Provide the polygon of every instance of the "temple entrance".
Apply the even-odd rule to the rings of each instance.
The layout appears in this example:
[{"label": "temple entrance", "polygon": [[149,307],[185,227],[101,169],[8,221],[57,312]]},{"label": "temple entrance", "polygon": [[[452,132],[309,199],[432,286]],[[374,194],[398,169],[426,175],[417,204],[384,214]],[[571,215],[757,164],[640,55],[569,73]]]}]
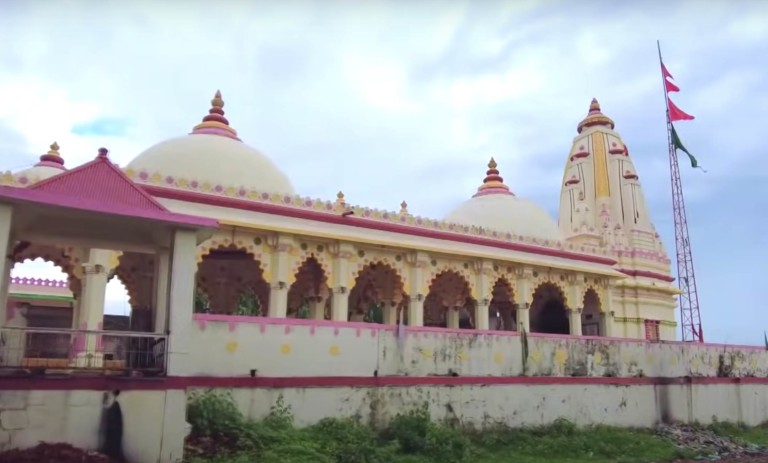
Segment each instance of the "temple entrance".
[{"label": "temple entrance", "polygon": [[366,265],[359,273],[349,296],[349,321],[390,324],[399,323],[402,316],[404,324],[407,316],[407,311],[405,307],[407,300],[404,292],[402,279],[396,270],[386,263],[375,262]]},{"label": "temple entrance", "polygon": [[202,305],[206,312],[230,315],[259,316],[266,316],[269,302],[270,288],[263,276],[261,264],[254,255],[243,250],[230,246],[213,249],[206,255],[198,265],[197,278],[196,309]]},{"label": "temple entrance", "polygon": [[568,314],[566,308],[565,297],[562,291],[557,285],[550,283],[543,283],[535,290],[530,311],[531,332],[558,334],[570,334]]},{"label": "temple entrance", "polygon": [[308,257],[301,265],[295,275],[295,281],[291,286],[288,293],[287,317],[292,318],[321,320],[330,318],[330,293],[325,272],[315,257]]},{"label": "temple entrance", "polygon": [[424,326],[471,329],[475,327],[474,320],[474,314],[476,303],[472,297],[469,284],[463,276],[453,270],[447,270],[437,275],[432,281],[429,288],[429,292],[424,302]]},{"label": "temple entrance", "polygon": [[505,331],[516,331],[516,313],[514,299],[514,294],[511,284],[504,278],[499,278],[494,285],[492,292],[492,298],[489,305],[489,327],[492,330]]},{"label": "temple entrance", "polygon": [[581,322],[582,324],[582,334],[586,336],[605,336],[605,330],[603,324],[603,319],[601,306],[601,302],[597,293],[593,288],[589,288],[585,293],[583,300],[583,309]]}]

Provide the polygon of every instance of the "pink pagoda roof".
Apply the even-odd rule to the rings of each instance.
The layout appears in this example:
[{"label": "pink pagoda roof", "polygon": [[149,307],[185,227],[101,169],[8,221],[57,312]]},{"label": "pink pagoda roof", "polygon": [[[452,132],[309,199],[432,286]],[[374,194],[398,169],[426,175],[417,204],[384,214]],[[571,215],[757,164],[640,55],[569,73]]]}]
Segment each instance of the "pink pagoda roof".
[{"label": "pink pagoda roof", "polygon": [[217,220],[171,212],[156,200],[140,186],[135,183],[117,166],[110,161],[107,155],[107,149],[101,148],[98,155],[94,160],[70,170],[39,182],[27,188],[0,186],[0,200],[4,199],[35,203],[119,216],[139,218],[198,228],[218,228]]}]

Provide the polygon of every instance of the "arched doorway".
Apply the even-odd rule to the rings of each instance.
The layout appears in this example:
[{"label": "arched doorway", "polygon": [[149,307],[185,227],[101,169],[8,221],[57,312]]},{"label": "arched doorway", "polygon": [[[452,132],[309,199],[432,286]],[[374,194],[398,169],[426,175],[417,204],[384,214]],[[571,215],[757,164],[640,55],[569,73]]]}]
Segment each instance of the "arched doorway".
[{"label": "arched doorway", "polygon": [[233,246],[211,249],[198,265],[196,305],[207,305],[206,311],[220,314],[254,316],[266,316],[268,307],[270,288],[263,275],[261,264],[252,254]]},{"label": "arched doorway", "polygon": [[492,330],[505,331],[516,331],[516,313],[514,299],[514,293],[511,285],[506,279],[502,277],[495,282],[492,292],[492,297],[489,306],[489,327]]},{"label": "arched doorway", "polygon": [[469,284],[461,274],[452,270],[448,270],[440,273],[431,281],[429,291],[424,303],[424,325],[429,326],[449,328],[464,328],[469,329],[474,328],[474,311],[477,303],[471,296],[471,292]]},{"label": "arched doorway", "polygon": [[598,293],[592,288],[588,288],[583,297],[582,328],[582,334],[586,336],[604,336],[605,332],[603,322],[601,303]]},{"label": "arched doorway", "polygon": [[354,321],[374,323],[395,324],[399,322],[401,315],[405,323],[406,312],[403,308],[406,299],[403,288],[403,281],[396,269],[383,262],[373,262],[364,266],[358,275],[349,296],[349,320]]},{"label": "arched doorway", "polygon": [[[130,320],[128,329],[132,331],[149,332],[155,330],[155,286],[156,282],[155,255],[131,252],[124,252],[119,257],[118,264],[111,274],[107,285],[105,307],[105,315],[110,314],[110,322],[105,317],[105,326],[120,326],[115,316],[128,316]],[[164,327],[157,330],[164,331]]]},{"label": "arched doorway", "polygon": [[330,319],[330,293],[325,272],[315,257],[311,256],[301,264],[295,275],[295,281],[289,289],[288,296],[287,317],[292,318],[309,318],[317,320]]},{"label": "arched doorway", "polygon": [[557,334],[570,334],[568,313],[566,308],[565,297],[562,290],[557,285],[547,282],[538,286],[534,293],[530,311],[531,332]]}]

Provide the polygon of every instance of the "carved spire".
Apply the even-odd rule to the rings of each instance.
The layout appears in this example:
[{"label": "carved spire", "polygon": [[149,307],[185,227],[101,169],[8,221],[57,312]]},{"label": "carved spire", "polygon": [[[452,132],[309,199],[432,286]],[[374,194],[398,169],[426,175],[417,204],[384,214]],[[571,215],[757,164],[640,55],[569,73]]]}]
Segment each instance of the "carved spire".
[{"label": "carved spire", "polygon": [[584,128],[598,125],[607,126],[613,129],[614,127],[614,122],[602,113],[600,105],[597,99],[593,98],[591,102],[587,116],[577,125],[577,132],[581,133]]},{"label": "carved spire", "polygon": [[342,205],[342,206],[346,204],[345,201],[345,196],[343,192],[341,191],[340,190],[337,194],[337,197],[336,202],[338,205]]},{"label": "carved spire", "polygon": [[192,134],[201,134],[218,135],[239,140],[237,136],[236,130],[229,126],[229,122],[225,115],[223,108],[225,103],[222,98],[221,92],[217,90],[211,102],[211,107],[208,114],[203,118],[201,123],[197,125],[193,128]]},{"label": "carved spire", "polygon": [[59,147],[58,143],[54,141],[50,146],[49,152],[40,156],[40,162],[36,165],[47,165],[51,167],[63,167],[64,161],[59,152],[60,147]]},{"label": "carved spire", "polygon": [[482,185],[479,187],[477,193],[473,196],[480,196],[492,194],[500,194],[513,195],[508,186],[504,183],[499,171],[497,168],[498,166],[493,156],[488,163],[488,169]]},{"label": "carved spire", "polygon": [[407,215],[408,213],[408,205],[406,201],[404,200],[403,200],[400,205],[401,209],[400,210],[400,214],[403,215]]}]

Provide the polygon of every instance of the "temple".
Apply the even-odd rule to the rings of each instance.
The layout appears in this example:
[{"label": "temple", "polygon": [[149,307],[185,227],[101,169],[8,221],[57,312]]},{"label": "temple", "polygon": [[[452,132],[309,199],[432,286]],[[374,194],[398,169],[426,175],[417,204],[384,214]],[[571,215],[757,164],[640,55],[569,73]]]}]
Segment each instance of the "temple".
[{"label": "temple", "polygon": [[[435,377],[465,376],[463,384],[506,384],[513,377],[588,377],[597,380],[718,375],[724,361],[740,376],[768,370],[762,351],[745,351],[730,360],[674,342],[677,287],[670,273],[670,261],[652,221],[629,149],[594,99],[567,152],[557,219],[505,181],[498,159],[478,163],[478,187],[442,219],[412,216],[405,201],[391,212],[352,205],[342,191],[332,200],[298,197],[290,180],[270,159],[241,140],[225,115],[223,97],[217,91],[205,116],[187,134],[152,145],[121,169],[103,147],[89,163],[69,168],[55,142],[33,167],[0,175],[0,251],[7,257],[0,266],[0,389],[51,389],[51,383],[4,383],[1,377],[44,379],[51,375],[91,375],[102,383],[55,383],[80,390],[125,388],[155,405],[141,405],[149,417],[134,427],[135,461],[176,461],[183,436],[185,391],[197,387],[281,388],[282,392],[323,386],[341,396],[372,385],[437,385]],[[32,259],[45,259],[67,274],[66,282],[10,277],[13,266]],[[104,315],[106,283],[116,276],[127,287],[131,309],[129,317]],[[12,442],[16,446],[43,439],[30,423]],[[167,383],[109,383],[114,376],[166,378]],[[488,406],[476,413],[495,413],[491,397],[467,388]],[[355,412],[326,410],[298,418],[309,422],[324,414]],[[150,446],[149,429],[165,438]],[[153,401],[155,389],[163,389],[163,403]],[[162,432],[151,427],[164,421]]]}]

